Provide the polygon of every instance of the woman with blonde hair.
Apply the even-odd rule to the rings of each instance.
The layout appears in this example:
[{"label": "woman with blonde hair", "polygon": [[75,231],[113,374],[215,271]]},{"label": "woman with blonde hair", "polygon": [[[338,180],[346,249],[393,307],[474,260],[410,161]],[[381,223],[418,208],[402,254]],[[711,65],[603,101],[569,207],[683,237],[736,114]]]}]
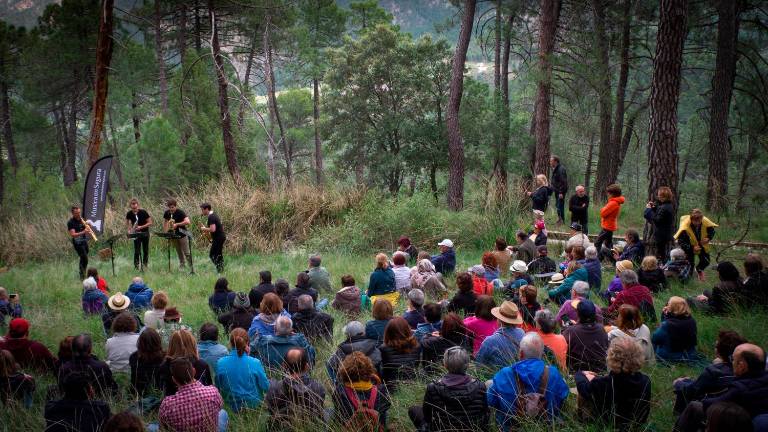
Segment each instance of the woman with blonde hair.
[{"label": "woman with blonde hair", "polygon": [[393,270],[389,267],[387,254],[380,253],[376,255],[376,266],[370,277],[368,287],[366,294],[371,300],[375,302],[375,298],[380,297],[386,298],[396,305],[399,295],[396,289],[395,276]]},{"label": "woman with blonde hair", "polygon": [[547,210],[548,202],[554,190],[548,185],[547,177],[543,174],[539,174],[535,176],[536,189],[532,192],[527,192],[528,196],[531,198],[533,210],[538,210],[544,212]]},{"label": "woman with blonde hair", "polygon": [[643,322],[642,315],[637,307],[629,304],[624,304],[619,308],[618,315],[615,325],[610,327],[608,334],[609,341],[622,337],[628,338],[637,342],[643,350],[645,363],[650,364],[654,363],[654,352],[651,340],[651,334],[649,329]]},{"label": "woman with blonde hair", "polygon": [[652,334],[652,343],[657,357],[660,361],[673,362],[699,361],[699,355],[696,350],[697,340],[697,325],[695,320],[691,315],[691,310],[685,299],[674,295],[669,300],[667,304],[663,309],[661,326]]},{"label": "woman with blonde hair", "polygon": [[207,363],[199,358],[197,343],[193,334],[185,329],[174,331],[170,338],[165,360],[159,369],[165,385],[165,396],[174,395],[177,390],[177,386],[172,377],[170,369],[171,363],[175,358],[187,358],[192,364],[195,371],[195,379],[206,385],[213,385],[210,369]]},{"label": "woman with blonde hair", "polygon": [[650,255],[643,258],[640,268],[637,273],[640,284],[647,287],[654,293],[663,291],[668,288],[668,282],[663,270],[659,266],[657,256]]},{"label": "woman with blonde hair", "polygon": [[146,327],[157,329],[164,327],[164,318],[165,310],[169,302],[169,296],[163,291],[158,291],[152,296],[151,300],[152,310],[147,310],[144,314],[144,323]]},{"label": "woman with blonde hair", "polygon": [[241,328],[236,328],[230,332],[229,340],[231,349],[229,356],[219,359],[216,366],[216,385],[219,389],[225,402],[235,411],[239,411],[244,408],[254,409],[258,407],[269,387],[269,382],[264,369],[260,360],[250,356],[250,343],[247,332]]}]

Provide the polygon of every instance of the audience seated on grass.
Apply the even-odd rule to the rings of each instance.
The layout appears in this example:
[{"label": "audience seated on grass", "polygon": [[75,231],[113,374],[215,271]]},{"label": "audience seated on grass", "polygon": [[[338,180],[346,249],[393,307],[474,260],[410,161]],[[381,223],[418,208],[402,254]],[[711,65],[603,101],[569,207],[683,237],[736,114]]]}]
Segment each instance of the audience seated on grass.
[{"label": "audience seated on grass", "polygon": [[403,318],[407,321],[411,329],[415,330],[419,324],[426,322],[423,305],[425,301],[425,294],[419,288],[413,288],[408,294],[408,303],[406,312],[403,314]]},{"label": "audience seated on grass", "polygon": [[145,428],[141,418],[129,411],[125,411],[114,415],[104,424],[103,432],[144,432]]},{"label": "audience seated on grass", "polygon": [[734,431],[745,432],[761,431],[765,430],[765,425],[757,421],[753,421],[748,411],[733,402],[718,402],[711,405],[707,411],[706,422],[706,432],[730,432]]},{"label": "audience seated on grass", "polygon": [[437,369],[438,365],[442,363],[443,357],[447,349],[457,346],[467,350],[471,350],[472,342],[467,330],[461,318],[454,313],[448,313],[443,320],[440,331],[435,334],[429,334],[425,336],[421,342],[422,360],[429,371],[433,371]]},{"label": "audience seated on grass", "polygon": [[[339,370],[337,382],[332,396],[334,405],[333,420],[345,430],[352,431],[362,431],[375,430],[374,426],[377,422],[381,428],[386,428],[387,420],[387,413],[391,405],[390,398],[386,387],[382,384],[370,359],[360,352],[353,352],[344,359]],[[367,410],[360,410],[364,406]]]},{"label": "audience seated on grass", "polygon": [[433,263],[427,258],[418,260],[416,268],[411,270],[411,289],[419,289],[428,294],[434,299],[442,299],[447,293],[447,289],[443,281],[443,275],[437,272]]},{"label": "audience seated on grass", "polygon": [[131,375],[130,381],[132,389],[141,399],[148,393],[152,393],[156,390],[164,390],[164,384],[161,373],[161,367],[165,359],[165,353],[162,348],[162,340],[158,332],[154,329],[150,327],[145,329],[141,333],[136,344],[137,350],[129,357],[129,364]]},{"label": "audience seated on grass", "polygon": [[194,379],[200,382],[204,385],[209,386],[213,384],[212,374],[210,368],[206,362],[199,358],[196,340],[189,330],[178,330],[171,335],[165,360],[160,369],[161,374],[161,378],[164,384],[164,392],[166,397],[177,393],[177,384],[173,377],[171,367],[174,360],[179,359],[185,359],[192,364],[194,375]]},{"label": "audience seated on grass", "polygon": [[6,317],[15,318],[22,318],[23,312],[18,294],[14,294],[12,299],[4,287],[0,287],[0,327],[4,327],[6,324]]},{"label": "audience seated on grass", "polygon": [[549,299],[560,305],[567,301],[574,283],[578,281],[588,282],[588,272],[583,266],[576,261],[571,261],[564,273],[565,278],[561,284],[560,284],[547,292]]},{"label": "audience seated on grass", "polygon": [[500,307],[494,307],[490,312],[498,321],[499,328],[492,334],[485,338],[476,356],[476,362],[493,370],[497,370],[512,363],[517,360],[519,348],[519,343],[525,333],[520,327],[523,322],[522,318],[518,309],[514,302],[508,301],[504,301]]},{"label": "audience seated on grass", "polygon": [[230,332],[229,338],[231,349],[230,354],[219,359],[215,367],[216,375],[215,381],[227,405],[234,411],[239,411],[245,408],[254,409],[259,406],[269,387],[269,383],[263,366],[260,360],[250,356],[249,339],[245,330],[238,328]]},{"label": "audience seated on grass", "polygon": [[670,251],[670,258],[663,268],[665,276],[669,279],[676,280],[681,283],[687,282],[690,277],[692,269],[684,250],[680,248],[675,248]]},{"label": "audience seated on grass", "polygon": [[299,310],[298,305],[298,298],[302,295],[309,295],[316,303],[318,298],[318,291],[314,288],[310,286],[310,278],[309,273],[301,272],[297,274],[295,287],[289,291],[283,300],[285,307],[289,314],[293,314]]},{"label": "audience seated on grass", "polygon": [[608,339],[611,341],[617,338],[630,338],[639,344],[642,350],[644,357],[644,364],[651,365],[655,363],[655,356],[651,339],[651,333],[649,328],[643,323],[643,319],[639,309],[633,305],[625,304],[620,307],[618,311],[618,315],[614,325],[606,328],[608,332]]},{"label": "audience seated on grass", "polygon": [[100,276],[97,269],[93,267],[87,269],[86,275],[86,279],[88,278],[92,278],[96,281],[98,289],[108,296],[109,294],[109,288],[107,283],[105,279]]},{"label": "audience seated on grass", "polygon": [[[309,267],[306,273],[308,274],[309,278],[308,283],[308,287],[318,292],[329,293],[331,289],[330,275],[326,268],[321,266],[322,258],[320,255],[313,255],[309,257]],[[313,300],[317,301],[317,297],[313,297]]]},{"label": "audience seated on grass", "polygon": [[749,253],[744,262],[745,278],[743,281],[743,294],[741,299],[744,306],[751,307],[768,307],[768,272],[764,268],[762,257],[759,254]]},{"label": "audience seated on grass", "polygon": [[546,348],[545,353],[547,349],[551,352],[560,370],[566,371],[567,367],[567,351],[568,347],[565,337],[560,334],[553,333],[557,326],[554,314],[548,309],[544,308],[536,312],[535,316],[536,330],[541,338]]},{"label": "audience seated on grass", "polygon": [[382,380],[392,394],[398,383],[414,379],[420,366],[421,354],[421,346],[413,335],[410,327],[405,319],[401,317],[394,317],[386,326],[384,334],[384,342],[380,347],[382,359]]},{"label": "audience seated on grass", "polygon": [[631,261],[625,260],[615,262],[615,276],[610,282],[607,290],[601,293],[602,298],[608,301],[609,300],[620,292],[623,288],[620,276],[623,271],[628,270],[634,270],[634,265]]},{"label": "audience seated on grass", "polygon": [[282,430],[289,431],[322,428],[325,417],[324,407],[325,389],[321,383],[311,378],[311,365],[306,351],[299,348],[293,348],[287,352],[283,366],[285,377],[271,382],[265,400],[265,404],[269,414],[270,430]]},{"label": "audience seated on grass", "polygon": [[129,309],[131,303],[131,299],[119,292],[117,292],[108,299],[107,306],[102,314],[101,318],[105,334],[110,334],[113,320],[120,314],[127,310],[136,319],[137,328],[141,328],[143,325],[138,315],[133,311]]},{"label": "audience seated on grass", "polygon": [[622,290],[611,298],[611,302],[605,314],[609,320],[617,316],[618,310],[621,306],[626,304],[634,306],[640,310],[644,317],[649,317],[648,321],[656,322],[656,320],[652,294],[648,288],[639,284],[637,274],[632,270],[625,270],[620,275],[622,286]]},{"label": "audience seated on grass", "polygon": [[131,301],[130,307],[134,310],[141,310],[149,308],[151,305],[150,301],[153,296],[153,290],[146,285],[141,277],[137,277],[132,278],[132,282],[127,289],[125,294]]},{"label": "audience seated on grass", "polygon": [[397,240],[398,247],[396,252],[400,252],[404,254],[407,260],[413,263],[417,261],[418,249],[412,243],[410,238],[404,235]]},{"label": "audience seated on grass", "polygon": [[44,415],[46,425],[45,432],[69,432],[73,431],[88,432],[98,432],[102,430],[103,426],[110,417],[111,413],[109,404],[102,400],[98,399],[92,376],[85,372],[74,372],[66,375],[60,384],[62,399],[47,402],[45,406]]},{"label": "audience seated on grass", "polygon": [[499,271],[499,278],[504,278],[508,276],[508,271],[512,261],[512,252],[508,248],[507,240],[501,237],[497,237],[494,243],[494,249],[492,252],[496,260]]},{"label": "audience seated on grass", "polygon": [[198,332],[199,337],[198,348],[198,352],[199,358],[207,363],[211,371],[215,371],[218,360],[223,357],[229,354],[229,349],[223,345],[219,343],[219,330],[217,325],[213,323],[207,322],[202,325]]},{"label": "audience seated on grass", "polygon": [[696,350],[697,342],[697,323],[691,315],[691,311],[685,299],[677,296],[672,296],[662,311],[661,324],[652,335],[652,342],[658,360],[668,362],[680,362],[699,361],[700,357]]},{"label": "audience seated on grass", "polygon": [[293,333],[293,323],[291,319],[284,316],[279,316],[275,322],[275,335],[268,335],[258,336],[256,340],[251,341],[251,350],[257,357],[261,359],[265,367],[276,370],[280,368],[289,349],[296,347],[306,349],[311,363],[314,363],[315,357],[315,350],[303,334],[299,333]]},{"label": "audience seated on grass", "polygon": [[607,353],[608,374],[601,377],[590,371],[578,371],[574,376],[580,401],[585,402],[579,406],[580,417],[592,423],[596,422],[615,430],[640,430],[647,426],[647,419],[650,413],[651,393],[651,379],[640,371],[645,362],[643,348],[631,338],[616,338],[611,343]]},{"label": "audience seated on grass", "polygon": [[188,325],[182,324],[183,314],[175,307],[167,307],[163,317],[163,326],[158,330],[165,346],[167,346],[172,334],[179,330],[191,331],[191,329]]},{"label": "audience seated on grass", "polygon": [[599,291],[602,285],[602,267],[598,257],[597,249],[593,246],[590,246],[585,249],[585,258],[577,261],[587,270],[589,286],[594,290]]},{"label": "audience seated on grass", "polygon": [[442,324],[443,308],[441,304],[435,303],[428,303],[423,308],[424,312],[425,322],[419,323],[414,331],[414,335],[420,342],[424,337],[433,333],[439,332]]},{"label": "audience seated on grass", "polygon": [[223,327],[228,334],[233,328],[240,328],[247,330],[252,322],[255,315],[254,311],[251,308],[250,300],[247,294],[243,292],[238,292],[235,296],[230,310],[218,316],[218,321]]},{"label": "audience seated on grass", "polygon": [[6,350],[0,350],[0,401],[4,407],[8,407],[12,406],[16,403],[29,409],[32,405],[32,397],[35,390],[35,378],[20,371],[12,353]]},{"label": "audience seated on grass", "polygon": [[506,283],[504,287],[504,291],[506,299],[511,299],[516,296],[520,287],[526,285],[535,283],[528,273],[528,266],[523,260],[515,260],[510,267],[510,271],[512,276],[512,280]]},{"label": "audience seated on grass", "polygon": [[255,316],[248,330],[248,336],[251,341],[260,336],[274,335],[274,328],[276,319],[281,316],[290,317],[290,315],[284,308],[284,303],[277,294],[267,293],[264,296],[260,305],[260,313]]},{"label": "audience seated on grass", "polygon": [[9,322],[7,336],[0,340],[0,350],[8,350],[13,356],[20,367],[26,370],[42,372],[52,372],[54,369],[55,358],[47,348],[39,342],[29,339],[30,324],[25,318],[14,318]]},{"label": "audience seated on grass", "polygon": [[620,253],[616,250],[612,251],[614,260],[619,261],[627,260],[633,262],[634,265],[639,265],[645,255],[645,246],[640,237],[639,233],[633,229],[628,229],[625,233],[625,237],[626,244],[624,248]]},{"label": "audience seated on grass", "polygon": [[658,259],[654,256],[650,255],[643,258],[640,268],[637,272],[639,283],[649,288],[654,293],[665,291],[668,288],[669,284],[664,272],[658,265]]},{"label": "audience seated on grass", "polygon": [[362,305],[361,298],[361,290],[356,286],[354,277],[350,275],[344,275],[341,279],[342,288],[336,292],[335,297],[332,303],[332,307],[350,316],[355,316],[360,313]]},{"label": "audience seated on grass", "polygon": [[[544,345],[539,335],[532,332],[525,335],[520,342],[520,361],[505,367],[495,374],[487,393],[488,405],[495,410],[496,422],[503,431],[515,430],[519,424],[538,420],[552,422],[559,416],[563,404],[569,393],[569,388],[556,366],[547,365],[542,359]],[[542,400],[546,401],[540,404],[536,402]]]},{"label": "audience seated on grass", "polygon": [[[479,264],[468,268],[468,273],[471,275],[472,287],[473,292],[477,295],[492,295],[494,290],[494,283],[490,282],[485,279],[485,268]],[[494,280],[500,287],[502,284],[501,279]]]},{"label": "audience seated on grass", "polygon": [[518,289],[518,293],[513,300],[518,307],[519,310],[523,319],[523,323],[521,327],[525,332],[531,331],[535,331],[535,324],[534,319],[536,312],[542,308],[537,300],[538,292],[537,288],[533,285],[523,285]]},{"label": "audience seated on grass", "polygon": [[365,327],[358,321],[351,321],[344,326],[343,331],[346,340],[339,344],[336,350],[327,361],[326,368],[331,381],[335,382],[337,378],[338,370],[343,360],[349,355],[354,352],[361,352],[370,359],[378,375],[381,376],[381,353],[378,347],[379,345],[376,340],[365,337]]},{"label": "audience seated on grass", "polygon": [[105,347],[106,356],[105,360],[113,373],[127,373],[130,371],[129,362],[129,357],[137,350],[137,341],[139,337],[138,330],[134,319],[130,312],[123,312],[114,319],[112,326],[112,336],[107,339]]},{"label": "audience seated on grass", "polygon": [[498,321],[491,311],[497,306],[492,296],[482,295],[477,298],[475,310],[475,315],[464,318],[464,323],[473,341],[473,355],[476,357],[484,340],[495,332],[499,326]]},{"label": "audience seated on grass", "polygon": [[424,396],[422,405],[410,407],[408,411],[409,417],[418,431],[488,431],[489,413],[486,395],[486,388],[484,383],[468,375],[467,371],[470,361],[470,353],[458,346],[446,349],[442,362],[448,374],[428,384]]},{"label": "audience seated on grass", "polygon": [[167,430],[179,432],[222,432],[226,430],[228,423],[228,414],[223,408],[223,400],[217,388],[210,385],[205,385],[195,378],[199,374],[191,361],[187,358],[182,357],[173,359],[170,363],[169,370],[174,384],[179,389],[172,395],[167,395],[163,400],[159,409],[159,424],[151,424],[148,429],[151,432],[156,432],[160,430]]},{"label": "audience seated on grass", "polygon": [[259,284],[253,287],[248,294],[250,304],[252,308],[258,309],[264,296],[268,293],[275,293],[276,289],[274,284],[272,284],[272,275],[270,271],[266,270],[259,272]]},{"label": "audience seated on grass", "polygon": [[711,290],[705,290],[704,293],[687,300],[689,305],[706,313],[723,315],[729,312],[733,306],[737,305],[742,294],[742,282],[738,270],[735,265],[728,261],[717,263],[716,269],[719,281]]},{"label": "audience seated on grass", "polygon": [[521,230],[517,230],[516,237],[517,245],[512,248],[516,255],[516,259],[523,261],[526,265],[534,259],[537,255],[535,243],[530,239],[527,233]]},{"label": "audience seated on grass", "polygon": [[472,276],[466,272],[459,272],[456,277],[457,291],[446,307],[449,312],[455,312],[464,315],[469,315],[474,313],[478,295],[473,290],[473,283]]},{"label": "audience seated on grass", "polygon": [[375,268],[371,274],[369,279],[368,288],[366,294],[369,298],[380,296],[388,296],[398,292],[395,281],[395,274],[391,268],[389,267],[388,258],[385,254],[380,253],[376,255],[375,264]]},{"label": "audience seated on grass", "polygon": [[494,255],[492,252],[484,252],[481,259],[481,263],[484,271],[484,277],[488,283],[500,278],[500,274],[498,264]]},{"label": "audience seated on grass", "polygon": [[165,310],[168,305],[169,299],[167,294],[163,291],[159,291],[153,294],[151,301],[152,308],[144,313],[144,326],[156,329],[164,327],[164,320]]},{"label": "audience seated on grass", "polygon": [[366,337],[375,340],[380,344],[383,342],[384,335],[384,331],[387,325],[392,318],[394,313],[392,304],[387,299],[381,299],[373,302],[372,314],[373,319],[367,322],[365,326],[366,332]]},{"label": "audience seated on grass", "polygon": [[[576,281],[571,291],[571,299],[563,303],[556,316],[557,323],[563,327],[573,324],[578,322],[577,305],[583,300],[588,300],[589,296],[590,288],[587,282],[581,281]],[[602,310],[596,306],[596,317],[598,324],[603,322]]]},{"label": "audience seated on grass", "polygon": [[209,297],[208,302],[210,308],[216,316],[221,314],[230,310],[236,293],[231,291],[229,288],[229,283],[227,279],[222,277],[215,282],[213,294]]},{"label": "audience seated on grass", "polygon": [[392,264],[391,270],[393,271],[395,279],[395,287],[401,296],[406,296],[411,287],[410,276],[410,269],[407,265],[408,254],[398,251],[393,254],[392,259]]},{"label": "audience seated on grass", "polygon": [[59,389],[63,392],[68,375],[81,373],[87,376],[92,387],[96,394],[105,397],[116,395],[118,392],[118,386],[108,365],[104,362],[97,359],[92,353],[93,344],[91,336],[87,334],[80,334],[73,339],[72,344],[72,359],[62,365],[59,371],[58,379]]},{"label": "audience seated on grass", "polygon": [[[280,278],[275,282],[275,293],[281,300],[286,307],[287,305],[288,293],[291,291],[290,284],[286,279]],[[259,302],[259,307],[261,304]]]},{"label": "audience seated on grass", "polygon": [[[83,282],[83,290],[81,298],[82,308],[85,315],[99,315],[103,312],[108,300],[108,296],[98,289],[96,281],[91,277],[84,279]],[[3,304],[2,293],[0,293],[0,319],[4,319],[5,315],[11,315],[14,311],[8,308],[9,303]],[[21,311],[19,311],[17,315],[21,316]]]},{"label": "audience seated on grass", "polygon": [[436,271],[443,275],[447,275],[454,272],[456,265],[456,260],[453,240],[445,239],[437,244],[440,251],[440,253],[431,257],[430,260],[434,266]]},{"label": "audience seated on grass", "polygon": [[563,329],[562,334],[565,338],[568,346],[567,359],[568,370],[572,373],[584,370],[603,373],[606,369],[605,360],[608,346],[608,337],[602,325],[596,322],[597,307],[590,300],[581,300],[577,306],[578,322]]},{"label": "audience seated on grass", "polygon": [[535,275],[549,274],[557,271],[557,264],[548,255],[548,248],[546,245],[537,246],[537,257],[528,264],[528,272],[532,275],[537,276]]},{"label": "audience seated on grass", "polygon": [[304,334],[312,343],[316,343],[320,341],[332,341],[334,318],[328,314],[315,309],[315,305],[313,299],[308,295],[303,295],[298,298],[298,310],[292,317],[294,327],[296,332]]}]

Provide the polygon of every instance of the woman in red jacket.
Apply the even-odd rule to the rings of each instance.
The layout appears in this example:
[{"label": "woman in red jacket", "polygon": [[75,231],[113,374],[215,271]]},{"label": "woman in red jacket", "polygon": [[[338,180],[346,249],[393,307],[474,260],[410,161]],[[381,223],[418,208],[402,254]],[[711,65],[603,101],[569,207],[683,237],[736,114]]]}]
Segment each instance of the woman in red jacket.
[{"label": "woman in red jacket", "polygon": [[601,224],[601,230],[595,242],[595,246],[598,251],[598,255],[600,259],[611,254],[608,252],[604,252],[602,248],[604,243],[609,251],[613,246],[613,234],[618,228],[617,222],[621,207],[624,203],[625,199],[622,195],[621,187],[615,183],[607,187],[606,191],[608,195],[608,201],[605,206],[601,208],[600,212]]}]

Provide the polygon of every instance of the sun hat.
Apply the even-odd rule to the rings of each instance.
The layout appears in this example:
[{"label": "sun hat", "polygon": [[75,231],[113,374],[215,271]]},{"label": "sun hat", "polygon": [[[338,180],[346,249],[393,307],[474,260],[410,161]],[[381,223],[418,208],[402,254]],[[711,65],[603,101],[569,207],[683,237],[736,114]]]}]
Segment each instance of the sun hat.
[{"label": "sun hat", "polygon": [[510,267],[510,271],[523,273],[528,271],[528,268],[525,262],[521,260],[515,260]]},{"label": "sun hat", "polygon": [[164,321],[176,321],[181,319],[182,315],[177,309],[176,307],[169,307],[171,308],[166,308],[165,312],[164,317],[163,316]]},{"label": "sun hat", "polygon": [[243,292],[238,292],[235,297],[233,301],[233,307],[238,307],[244,309],[246,309],[250,307],[250,302],[249,298],[247,294]]},{"label": "sun hat", "polygon": [[577,222],[573,222],[570,226],[570,229],[579,232],[581,232],[583,228],[582,225]]},{"label": "sun hat", "polygon": [[129,298],[121,293],[122,292],[117,292],[108,299],[108,307],[113,310],[117,311],[124,310],[128,308],[131,302]]},{"label": "sun hat", "polygon": [[496,307],[492,308],[491,313],[499,320],[506,323],[511,324],[522,324],[523,320],[520,315],[519,310],[517,306],[514,302],[510,301],[504,301],[500,307]]},{"label": "sun hat", "polygon": [[634,268],[632,261],[628,260],[624,260],[616,262],[616,269],[617,273],[620,273],[626,270],[633,270]]},{"label": "sun hat", "polygon": [[549,282],[548,283],[552,285],[556,284],[560,284],[564,282],[564,277],[562,273],[554,273],[550,278]]},{"label": "sun hat", "polygon": [[449,239],[445,239],[438,243],[438,246],[443,246],[451,248],[455,247],[454,246],[453,241]]},{"label": "sun hat", "polygon": [[22,318],[15,318],[10,321],[9,326],[9,336],[13,338],[17,338],[22,337],[28,333],[30,325],[26,319]]}]

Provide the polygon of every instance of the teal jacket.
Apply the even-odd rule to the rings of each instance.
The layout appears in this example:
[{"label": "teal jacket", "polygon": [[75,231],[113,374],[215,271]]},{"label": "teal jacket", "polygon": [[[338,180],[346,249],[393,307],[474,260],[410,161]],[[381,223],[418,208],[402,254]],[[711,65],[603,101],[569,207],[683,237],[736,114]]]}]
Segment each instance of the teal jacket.
[{"label": "teal jacket", "polygon": [[367,292],[368,297],[390,293],[395,291],[396,287],[395,282],[395,276],[393,270],[390,268],[385,269],[377,268],[372,273],[370,277]]},{"label": "teal jacket", "polygon": [[264,369],[260,360],[250,356],[246,353],[239,357],[234,348],[230,354],[218,360],[216,368],[215,384],[221,392],[224,400],[235,411],[239,411],[245,407],[253,409],[258,407],[269,387],[269,383]]},{"label": "teal jacket", "polygon": [[582,267],[567,276],[564,281],[560,286],[548,291],[549,298],[558,303],[561,304],[570,298],[570,293],[573,287],[573,284],[577,281],[583,281],[588,282],[589,275],[587,269]]}]

